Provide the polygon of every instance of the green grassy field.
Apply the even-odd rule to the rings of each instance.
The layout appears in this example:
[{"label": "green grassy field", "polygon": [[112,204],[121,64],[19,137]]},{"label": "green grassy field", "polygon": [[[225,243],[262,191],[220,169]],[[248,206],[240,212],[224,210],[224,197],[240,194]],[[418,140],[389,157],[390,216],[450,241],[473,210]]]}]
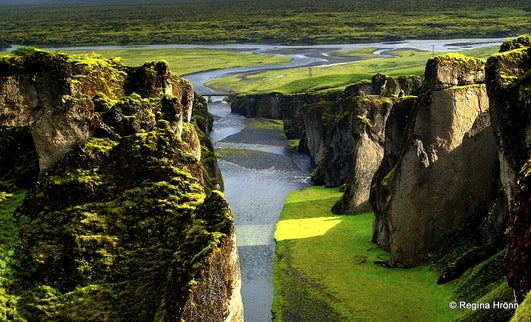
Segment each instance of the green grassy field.
[{"label": "green grassy field", "polygon": [[130,49],[110,50],[88,51],[79,50],[65,51],[68,55],[74,56],[80,56],[93,54],[97,54],[107,58],[120,57],[125,65],[132,66],[139,66],[148,61],[158,61],[163,60],[169,63],[173,72],[179,75],[183,75],[207,70],[253,66],[267,64],[276,64],[289,63],[290,57],[275,56],[263,54],[248,54],[227,50],[207,49],[203,48],[187,49],[176,48],[170,49],[156,49],[128,48]]},{"label": "green grassy field", "polygon": [[[390,52],[395,58],[384,58],[380,56],[375,57],[367,54],[367,49],[344,51],[344,55],[363,57],[364,60],[351,63],[321,67],[303,68],[297,68],[259,72],[248,74],[239,74],[211,81],[206,84],[215,90],[222,92],[230,91],[240,93],[258,93],[277,92],[285,94],[325,90],[332,88],[342,88],[362,79],[369,79],[377,73],[383,73],[391,76],[406,75],[423,75],[427,60],[433,56],[432,52],[409,50],[398,50]],[[485,58],[498,51],[499,47],[492,47],[473,50],[462,51],[463,54],[480,58]]]},{"label": "green grassy field", "polygon": [[339,190],[320,187],[312,187],[301,191],[295,191],[288,196],[275,232],[275,238],[277,245],[273,280],[275,293],[273,310],[276,321],[309,321],[325,316],[328,321],[450,321],[459,317],[462,312],[449,309],[448,304],[453,298],[456,288],[450,285],[437,285],[438,271],[426,266],[408,269],[384,267],[389,260],[389,253],[383,251],[371,242],[373,214],[366,213],[355,216],[338,216],[331,213],[329,209],[340,196]]}]

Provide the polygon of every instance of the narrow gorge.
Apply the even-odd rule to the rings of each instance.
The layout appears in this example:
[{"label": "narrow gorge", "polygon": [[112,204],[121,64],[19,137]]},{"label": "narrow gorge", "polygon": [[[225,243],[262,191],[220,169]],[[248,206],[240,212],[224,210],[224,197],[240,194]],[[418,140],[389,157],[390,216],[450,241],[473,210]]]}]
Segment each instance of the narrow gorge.
[{"label": "narrow gorge", "polygon": [[[259,211],[239,208],[267,208],[266,213],[280,211],[282,200],[273,205],[267,200],[306,186],[305,175],[285,153],[285,138],[261,137],[263,142],[246,142],[266,127],[281,124],[286,139],[299,140],[298,151],[308,154],[312,164],[311,180],[316,186],[341,187],[342,195],[330,210],[339,215],[353,215],[373,210],[372,242],[390,253],[390,261],[378,264],[393,269],[429,265],[441,274],[433,283],[454,285],[457,299],[470,302],[487,301],[523,302],[513,319],[521,322],[528,302],[531,235],[529,181],[530,172],[531,37],[525,36],[504,42],[498,53],[485,60],[454,54],[437,55],[427,62],[423,76],[390,76],[379,74],[341,90],[293,94],[274,93],[232,96],[231,111],[247,117],[244,131],[220,136],[213,128],[214,117],[188,80],[173,75],[166,62],[149,62],[139,67],[127,67],[118,59],[107,59],[94,55],[75,57],[23,47],[0,59],[0,199],[4,231],[0,263],[8,273],[0,281],[0,319],[30,321],[41,319],[67,321],[94,320],[131,321],[243,321],[244,313],[241,294],[253,296],[254,289],[268,293],[270,269],[257,258],[274,253],[273,233],[275,216],[247,222]],[[515,310],[475,311],[467,313],[464,320],[510,320]],[[229,194],[260,195],[254,205],[231,203]],[[255,270],[244,272],[243,288],[240,261]],[[255,303],[262,316],[270,317],[269,309]],[[242,174],[254,185],[250,186],[241,180]],[[224,195],[225,184],[234,188]],[[254,117],[283,121],[258,120]]]}]

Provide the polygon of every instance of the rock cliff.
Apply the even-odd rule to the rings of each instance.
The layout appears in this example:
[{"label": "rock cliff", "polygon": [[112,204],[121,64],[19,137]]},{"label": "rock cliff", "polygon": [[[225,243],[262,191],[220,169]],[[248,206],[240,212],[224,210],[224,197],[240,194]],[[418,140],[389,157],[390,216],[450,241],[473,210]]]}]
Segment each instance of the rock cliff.
[{"label": "rock cliff", "polygon": [[300,139],[299,149],[309,153],[315,167],[311,177],[315,184],[333,187],[348,183],[344,198],[334,208],[335,212],[352,213],[369,209],[369,190],[371,179],[379,164],[383,151],[383,129],[389,112],[393,105],[418,92],[423,78],[414,76],[392,77],[379,74],[373,77],[371,81],[356,83],[342,91],[334,91],[322,93],[283,95],[277,93],[258,95],[242,95],[235,97],[231,104],[232,111],[250,117],[281,118],[284,122],[284,131],[287,137]]},{"label": "rock cliff", "polygon": [[[204,131],[208,131],[210,118],[204,107],[204,99],[195,98],[192,86],[185,80],[174,76],[165,62],[149,63],[135,68],[123,66],[118,60],[108,60],[93,56],[73,59],[61,54],[23,48],[0,60],[0,148],[2,188],[27,187],[30,191],[16,214],[20,232],[13,259],[15,274],[7,292],[16,296],[16,308],[10,307],[19,320],[113,320],[202,321],[206,315],[220,321],[242,321],[243,317],[239,286],[241,282],[235,240],[233,215],[221,191],[211,189],[220,179],[217,165],[211,154],[212,150]],[[20,171],[19,161],[29,165],[27,171]]]},{"label": "rock cliff", "polygon": [[[407,116],[397,110],[396,121],[388,122],[389,142],[383,163],[373,186],[373,205],[375,212],[374,241],[384,248],[390,250],[393,264],[397,265],[412,266],[425,262],[440,255],[461,235],[477,229],[488,215],[489,209],[497,198],[499,170],[495,138],[491,127],[488,111],[489,104],[483,76],[484,62],[458,55],[438,56],[428,61],[425,74],[425,92],[418,100]],[[411,119],[404,125],[404,117]],[[400,133],[405,136],[399,139]]]},{"label": "rock cliff", "polygon": [[487,63],[486,73],[488,90],[491,106],[490,113],[499,149],[499,157],[501,170],[500,179],[506,202],[505,212],[510,211],[507,229],[507,252],[505,258],[505,266],[510,286],[514,289],[517,300],[522,301],[531,288],[530,272],[529,268],[531,264],[530,256],[531,252],[530,244],[531,238],[529,231],[531,224],[529,216],[531,212],[531,196],[529,188],[530,181],[531,133],[531,37],[525,36],[504,43],[500,48],[500,52],[490,57]]}]

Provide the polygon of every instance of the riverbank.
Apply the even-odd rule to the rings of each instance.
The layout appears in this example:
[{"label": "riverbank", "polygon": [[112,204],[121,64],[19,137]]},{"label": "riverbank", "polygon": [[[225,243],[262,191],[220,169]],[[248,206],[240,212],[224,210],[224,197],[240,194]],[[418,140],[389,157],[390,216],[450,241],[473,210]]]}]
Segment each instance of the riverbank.
[{"label": "riverbank", "polygon": [[339,216],[331,213],[330,209],[341,195],[337,188],[311,187],[305,190],[292,192],[287,198],[276,228],[275,237],[277,247],[275,258],[273,279],[275,293],[273,311],[274,321],[451,321],[459,317],[462,312],[449,309],[448,305],[453,299],[457,287],[451,285],[437,285],[437,270],[426,266],[408,269],[388,267],[389,254],[371,242],[373,213],[369,212],[354,216]]}]

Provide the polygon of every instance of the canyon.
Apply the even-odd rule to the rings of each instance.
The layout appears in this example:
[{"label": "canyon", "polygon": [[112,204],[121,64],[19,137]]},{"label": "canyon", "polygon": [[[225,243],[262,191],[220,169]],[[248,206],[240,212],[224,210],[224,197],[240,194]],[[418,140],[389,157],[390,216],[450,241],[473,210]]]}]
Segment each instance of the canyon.
[{"label": "canyon", "polygon": [[[197,95],[189,82],[172,74],[164,62],[151,62],[139,67],[128,67],[115,60],[92,56],[76,60],[61,54],[23,48],[0,60],[0,173],[5,194],[21,189],[29,191],[13,216],[20,230],[13,254],[15,269],[12,284],[3,291],[18,298],[15,309],[7,309],[6,317],[65,319],[80,319],[97,316],[102,319],[203,320],[241,321],[244,313],[240,293],[241,278],[232,209],[223,195],[223,181],[209,136],[213,121],[204,98]],[[469,296],[490,296],[494,300],[511,297],[513,289],[520,303],[528,293],[529,216],[530,102],[531,37],[525,36],[505,42],[497,53],[486,61],[455,54],[441,55],[427,61],[424,76],[393,77],[380,74],[340,91],[286,95],[278,93],[233,96],[231,111],[247,116],[283,119],[285,137],[300,140],[298,149],[309,154],[315,167],[311,177],[314,184],[343,188],[343,196],[331,209],[340,215],[374,210],[373,242],[391,253],[390,267],[412,267],[434,262],[442,271],[438,283],[451,283],[470,271],[466,278],[488,285]],[[474,312],[472,318],[481,318],[485,312]],[[507,319],[507,312],[495,312]]]},{"label": "canyon", "polygon": [[[249,117],[268,117],[284,119],[286,137],[300,139],[299,149],[309,152],[316,168],[311,177],[314,183],[331,187],[343,186],[344,194],[332,209],[337,213],[355,214],[368,209],[374,209],[373,241],[391,253],[390,266],[395,267],[410,267],[432,263],[442,267],[438,283],[449,283],[462,277],[472,284],[468,287],[459,282],[461,293],[470,296],[485,296],[494,289],[484,289],[479,293],[471,292],[476,279],[482,279],[484,284],[495,285],[497,291],[490,295],[511,300],[510,287],[516,292],[518,301],[522,301],[529,290],[527,274],[529,196],[527,187],[529,151],[529,81],[530,37],[523,36],[505,42],[497,53],[486,61],[455,54],[441,55],[428,60],[423,78],[400,78],[375,75],[372,80],[352,85],[341,91],[287,95],[272,93],[235,96],[232,103],[233,111]],[[498,319],[508,319],[507,313],[496,312]],[[476,311],[470,318],[487,317]]]}]

